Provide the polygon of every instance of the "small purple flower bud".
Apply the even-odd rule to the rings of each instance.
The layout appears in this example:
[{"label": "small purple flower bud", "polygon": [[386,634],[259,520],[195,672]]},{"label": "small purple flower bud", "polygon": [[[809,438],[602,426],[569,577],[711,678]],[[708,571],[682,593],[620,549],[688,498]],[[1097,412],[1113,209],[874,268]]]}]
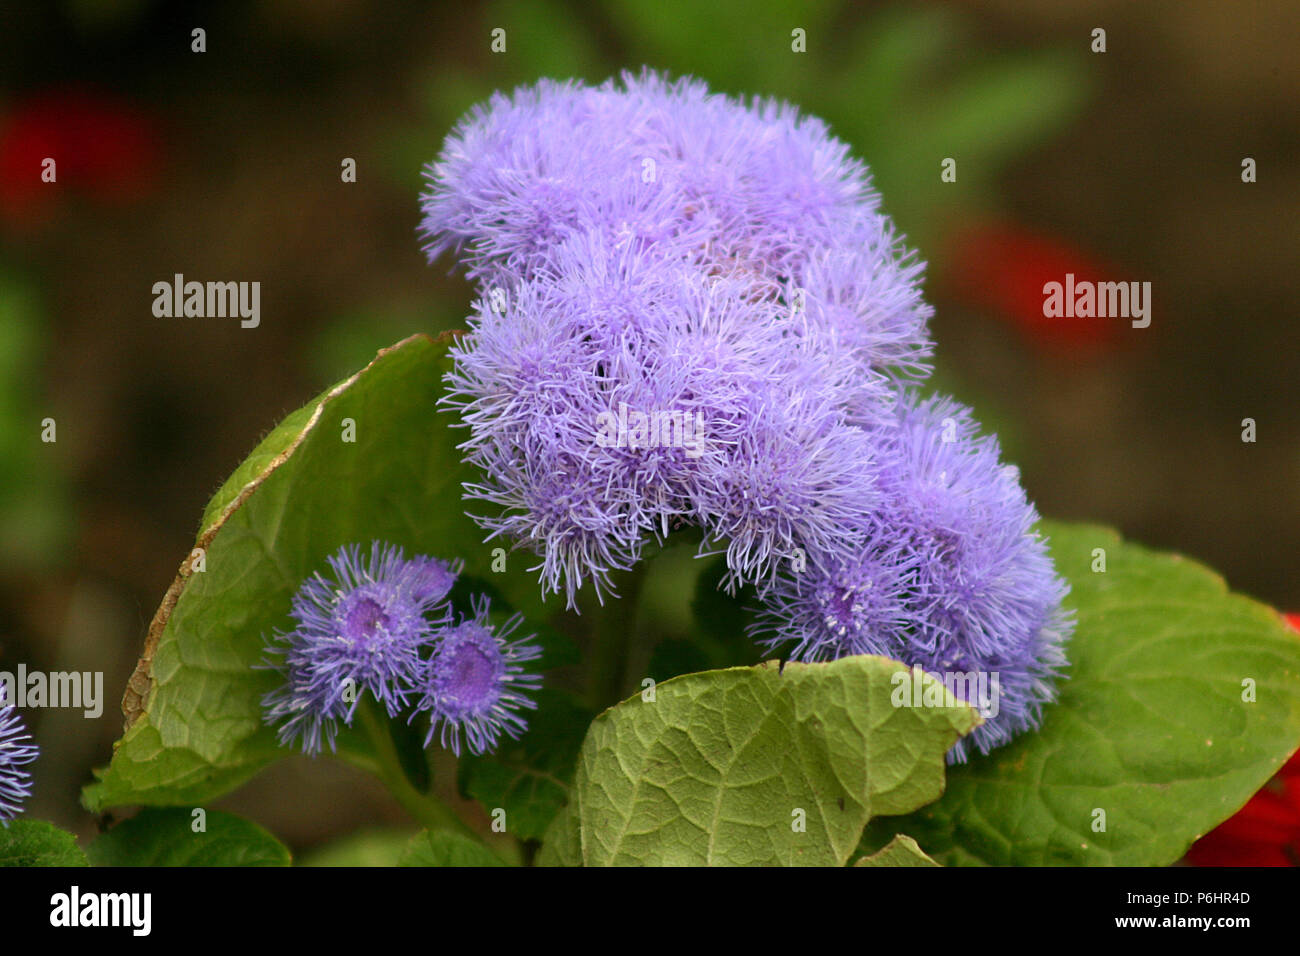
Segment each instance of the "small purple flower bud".
[{"label": "small purple flower bud", "polygon": [[436,635],[433,655],[424,666],[422,680],[423,696],[415,709],[430,712],[431,723],[426,746],[438,735],[443,746],[460,755],[462,733],[469,751],[477,755],[495,749],[502,734],[517,739],[527,727],[527,721],[518,711],[537,707],[534,701],[524,694],[540,685],[541,675],[526,673],[521,665],[539,658],[542,652],[531,636],[511,642],[509,638],[523,619],[518,614],[496,628],[488,623],[489,603],[485,596],[475,601],[473,616],[442,628]]},{"label": "small purple flower bud", "polygon": [[350,725],[362,692],[368,692],[394,716],[406,705],[421,666],[420,652],[433,628],[449,620],[450,612],[444,602],[460,568],[430,557],[418,556],[407,562],[401,549],[374,541],[367,560],[358,545],[347,545],[328,559],[331,577],[317,573],[302,583],[291,604],[291,615],[297,624],[290,632],[274,634],[269,666],[284,676],[284,684],[263,697],[266,722],[278,725],[278,738],[285,746],[299,740],[305,753],[319,753],[323,742],[333,750],[339,721]]}]

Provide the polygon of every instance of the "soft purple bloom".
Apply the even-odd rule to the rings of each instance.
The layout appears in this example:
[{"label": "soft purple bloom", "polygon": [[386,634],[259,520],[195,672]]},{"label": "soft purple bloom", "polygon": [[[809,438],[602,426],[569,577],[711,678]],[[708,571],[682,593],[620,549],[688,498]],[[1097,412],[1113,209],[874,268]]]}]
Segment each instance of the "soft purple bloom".
[{"label": "soft purple bloom", "polygon": [[[845,367],[860,389],[895,384],[887,379],[921,378],[928,373],[928,361],[932,348],[926,327],[933,310],[920,298],[923,264],[902,246],[887,218],[873,214],[857,225],[842,244],[814,251],[791,281],[808,312],[809,332],[828,363]],[[879,411],[890,404],[864,400],[860,395],[848,403],[859,413],[854,419],[862,424],[877,424]]]},{"label": "soft purple bloom", "polygon": [[[755,417],[765,417],[783,437],[782,455],[794,441],[817,441],[816,430],[837,416],[833,395],[821,397],[821,418],[813,424],[791,415],[791,379],[815,359],[798,340],[800,324],[775,302],[753,302],[748,280],[706,276],[679,266],[657,265],[635,250],[607,250],[583,236],[569,243],[568,269],[479,300],[469,336],[456,343],[447,400],[471,431],[462,447],[483,478],[467,487],[468,496],[500,506],[495,513],[476,516],[491,533],[533,546],[542,557],[542,580],[546,590],[565,590],[570,602],[583,581],[593,579],[598,595],[608,587],[607,573],[635,565],[646,542],[685,522],[699,520],[739,455],[748,468]],[[789,502],[787,511],[764,518],[797,520],[806,498]],[[815,380],[829,391],[832,380],[820,375]]]},{"label": "soft purple bloom", "polygon": [[885,653],[881,648],[888,646],[905,650],[924,610],[918,600],[919,557],[875,515],[859,518],[858,536],[864,543],[849,559],[837,561],[829,567],[816,563],[804,566],[802,571],[789,569],[763,596],[762,616],[753,628],[754,636],[771,651],[791,641],[790,658],[802,661],[823,661],[856,654]]},{"label": "soft purple bloom", "polygon": [[552,248],[572,235],[592,231],[654,247],[662,259],[701,258],[726,271],[726,264],[742,264],[777,275],[790,275],[814,246],[836,244],[850,220],[879,206],[865,169],[819,120],[778,101],[757,99],[747,103],[710,92],[698,79],[673,80],[646,70],[594,87],[545,80],[507,95],[498,94],[463,119],[428,172],[431,186],[424,200],[424,230],[431,259],[450,249],[460,253],[474,277],[492,263],[525,279],[550,258]]},{"label": "soft purple bloom", "polygon": [[450,619],[445,600],[460,569],[434,558],[418,556],[408,561],[400,548],[374,542],[367,557],[358,545],[347,545],[328,558],[330,575],[318,573],[304,581],[292,601],[291,613],[296,625],[290,632],[274,634],[271,666],[283,675],[284,683],[263,698],[266,722],[277,725],[281,744],[299,741],[306,753],[319,753],[323,742],[333,749],[339,721],[350,724],[362,692],[368,692],[394,716],[404,707],[422,669],[420,654],[434,628]]},{"label": "soft purple bloom", "polygon": [[542,655],[532,636],[514,641],[508,640],[523,619],[517,614],[498,627],[488,623],[489,603],[485,597],[476,601],[473,615],[441,629],[436,636],[433,654],[424,667],[422,681],[423,694],[416,711],[430,711],[431,724],[425,746],[438,736],[443,746],[460,755],[462,733],[470,753],[478,754],[495,749],[502,734],[518,739],[528,724],[519,711],[537,707],[526,694],[540,685],[540,675],[525,672],[522,665]]},{"label": "soft purple bloom", "polygon": [[1060,608],[1065,591],[1033,526],[1037,516],[992,439],[980,438],[967,410],[944,400],[919,401],[907,391],[928,372],[930,308],[920,296],[921,268],[880,209],[865,169],[820,121],[779,102],[712,95],[702,83],[645,72],[594,86],[546,81],[495,97],[462,120],[430,170],[421,228],[431,257],[453,250],[480,289],[468,335],[456,342],[445,401],[468,431],[461,448],[481,477],[465,486],[467,499],[492,507],[474,516],[490,535],[535,550],[544,591],[564,592],[570,607],[587,580],[603,600],[613,572],[634,567],[646,547],[686,524],[703,529],[702,549],[726,553],[728,588],[753,582],[765,604],[768,645],[793,642],[795,657],[817,661],[857,653],[882,653],[933,672],[998,671],[1000,713],[955,747],[951,759],[964,759],[970,746],[984,751],[1037,724],[1053,689],[1070,623]]},{"label": "soft purple bloom", "polygon": [[[602,597],[612,572],[634,566],[647,542],[686,522],[700,525],[732,558],[730,584],[764,580],[797,552],[826,547],[849,502],[870,504],[872,483],[860,429],[887,416],[897,376],[924,374],[929,350],[919,265],[897,240],[862,167],[820,121],[774,100],[742,101],[710,93],[699,80],[675,81],[649,71],[593,87],[547,81],[493,98],[462,121],[431,168],[422,226],[431,256],[457,250],[481,289],[468,336],[455,347],[448,400],[471,430],[463,449],[484,477],[467,487],[468,496],[498,507],[476,517],[489,532],[538,551],[543,589],[565,592],[569,605],[587,579]],[[703,423],[704,451],[631,442],[612,450],[595,442],[598,417],[624,409],[651,416],[682,415]]]},{"label": "soft purple bloom", "polygon": [[[685,522],[702,525],[711,540],[727,539],[734,582],[768,577],[782,558],[844,538],[837,529],[850,514],[871,502],[870,452],[861,425],[886,416],[894,392],[884,374],[866,375],[864,349],[848,334],[814,329],[810,312],[848,324],[842,307],[814,298],[806,309],[785,303],[780,285],[746,275],[711,275],[631,248],[607,249],[594,233],[563,243],[563,265],[547,265],[532,282],[511,282],[499,274],[476,304],[469,335],[456,343],[447,401],[471,430],[462,448],[483,477],[467,486],[468,496],[499,507],[476,518],[492,533],[537,550],[544,589],[565,592],[571,606],[578,586],[590,578],[599,595],[608,588],[608,574],[635,565],[645,545]],[[625,425],[639,414],[652,419],[649,442]],[[620,431],[613,444],[600,428],[609,415],[619,416]],[[696,427],[664,434],[663,423],[673,417]]]},{"label": "soft purple bloom", "polygon": [[[458,560],[450,563],[437,558],[424,555],[415,555],[407,563],[402,573],[405,580],[409,583],[411,596],[417,601],[429,607],[434,607],[444,602],[457,580],[463,563]],[[399,560],[401,552],[398,548]]]},{"label": "soft purple bloom", "polygon": [[850,554],[860,541],[845,529],[852,529],[855,519],[878,499],[874,470],[875,450],[866,431],[844,422],[844,415],[811,380],[794,379],[784,387],[754,395],[747,420],[724,459],[703,464],[696,501],[699,519],[706,532],[706,546],[715,541],[727,553],[728,588],[751,581],[762,590],[783,565],[801,563],[809,555]]},{"label": "soft purple bloom", "polygon": [[5,686],[0,683],[0,825],[7,827],[10,820],[17,816],[25,799],[31,794],[31,776],[24,768],[38,757],[39,751],[32,741],[16,708],[6,700]]},{"label": "soft purple bloom", "polygon": [[954,747],[949,760],[963,762],[974,748],[983,753],[1040,724],[1043,706],[1055,699],[1055,682],[1065,663],[1063,645],[1073,626],[1061,606],[1068,587],[1056,574],[1042,538],[1033,529],[1038,516],[1021,488],[1016,468],[1000,464],[996,439],[980,436],[967,409],[942,397],[919,401],[909,394],[900,402],[895,424],[879,429],[876,438],[884,462],[878,473],[884,503],[860,520],[868,544],[850,559],[812,563],[804,574],[785,575],[765,597],[766,613],[755,633],[771,648],[793,640],[796,659],[821,660],[862,653],[881,654],[938,675],[982,672],[990,682],[997,674],[997,713]]}]

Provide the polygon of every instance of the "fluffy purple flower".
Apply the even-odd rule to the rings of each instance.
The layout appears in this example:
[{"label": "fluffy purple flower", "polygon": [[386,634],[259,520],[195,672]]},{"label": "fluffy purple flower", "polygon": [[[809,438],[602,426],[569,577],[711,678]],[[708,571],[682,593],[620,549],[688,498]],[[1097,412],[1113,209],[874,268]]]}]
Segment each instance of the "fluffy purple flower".
[{"label": "fluffy purple flower", "polygon": [[710,93],[700,80],[676,80],[648,71],[594,87],[545,80],[507,95],[498,94],[463,119],[428,172],[432,186],[424,201],[423,229],[431,259],[449,249],[460,252],[474,277],[488,264],[500,265],[524,279],[549,258],[551,248],[574,234],[592,231],[655,246],[663,258],[704,255],[717,263],[742,262],[788,275],[815,245],[834,244],[846,221],[879,205],[864,168],[820,121],[780,102],[756,99],[749,103]]},{"label": "fluffy purple flower", "polygon": [[813,382],[793,380],[787,388],[760,393],[753,398],[751,411],[724,459],[703,465],[696,505],[707,545],[716,540],[727,554],[728,588],[751,581],[762,589],[784,564],[799,564],[810,554],[852,553],[859,541],[849,532],[856,518],[877,500],[874,469],[875,451],[865,430],[845,423],[843,412],[827,401]]},{"label": "fluffy purple flower", "polygon": [[726,552],[728,588],[754,582],[766,607],[767,643],[793,642],[796,658],[818,661],[855,653],[885,654],[936,672],[998,672],[1000,710],[950,755],[963,760],[970,745],[985,751],[1038,722],[1054,686],[1070,624],[1060,608],[1065,590],[1033,528],[1036,515],[992,439],[980,439],[967,411],[945,400],[919,401],[905,391],[928,371],[930,310],[920,295],[921,268],[881,212],[864,166],[818,120],[772,100],[739,101],[647,71],[595,87],[547,81],[494,98],[461,121],[430,170],[421,228],[431,257],[454,250],[480,288],[468,335],[455,344],[446,402],[469,432],[461,447],[482,478],[466,485],[466,497],[494,508],[475,517],[490,534],[536,550],[544,591],[564,591],[570,605],[588,579],[601,597],[612,573],[638,563],[645,547],[685,524],[703,529],[703,548]]},{"label": "fluffy purple flower", "polygon": [[502,734],[516,739],[528,726],[520,711],[537,707],[526,693],[540,685],[541,675],[527,673],[522,665],[539,657],[542,651],[530,637],[511,642],[509,638],[523,619],[518,614],[496,628],[488,623],[489,603],[485,597],[476,600],[473,615],[438,631],[433,654],[424,666],[421,683],[423,694],[416,711],[430,711],[431,724],[425,746],[439,735],[443,746],[460,755],[462,733],[469,751],[476,755],[496,748]]},{"label": "fluffy purple flower", "polygon": [[[924,266],[900,245],[886,217],[873,215],[853,230],[843,244],[815,251],[792,279],[793,291],[787,294],[807,310],[809,331],[828,365],[844,368],[860,388],[880,387],[897,384],[890,379],[923,377],[928,371],[928,361],[932,348],[925,329],[933,310],[921,299],[920,282]],[[879,411],[893,403],[865,401],[860,394],[849,401],[858,424],[880,424]]]},{"label": "fluffy purple flower", "polygon": [[285,682],[263,698],[266,722],[277,725],[281,744],[300,741],[305,753],[319,753],[323,742],[333,749],[339,721],[350,724],[362,692],[369,692],[393,716],[406,704],[422,668],[420,653],[434,628],[450,619],[445,601],[460,568],[423,555],[406,561],[402,549],[373,542],[368,558],[356,544],[343,547],[328,559],[331,576],[317,573],[303,582],[292,601],[291,614],[297,624],[290,632],[274,634],[271,666],[283,676]]},{"label": "fluffy purple flower", "polygon": [[884,654],[883,647],[906,648],[922,610],[917,604],[919,557],[874,514],[859,518],[857,535],[864,543],[850,558],[827,565],[823,562],[787,570],[763,596],[762,616],[752,629],[755,637],[771,651],[791,641],[790,658],[802,661],[823,661],[856,654]]},{"label": "fluffy purple flower", "polygon": [[[530,544],[540,553],[544,589],[566,591],[570,602],[584,579],[593,579],[598,594],[607,588],[607,573],[636,564],[647,540],[660,539],[678,524],[703,521],[733,490],[764,481],[761,470],[782,471],[788,461],[813,459],[840,418],[840,391],[848,395],[848,372],[837,376],[810,350],[804,317],[791,314],[776,300],[776,288],[755,302],[749,279],[707,276],[679,266],[657,265],[635,250],[606,250],[588,236],[569,242],[569,269],[479,300],[470,335],[456,344],[447,400],[471,431],[462,447],[483,478],[467,486],[468,496],[500,506],[496,513],[476,516],[491,534]],[[732,545],[742,555],[743,574],[754,573],[786,550],[805,523],[819,536],[836,515],[816,497],[839,500],[854,490],[837,488],[828,476],[836,468],[806,469],[801,464],[788,483],[739,511],[728,502],[727,534],[741,529],[746,539]],[[856,453],[846,446],[839,460]]]},{"label": "fluffy purple flower", "polygon": [[919,401],[909,394],[900,402],[895,424],[878,430],[876,438],[884,463],[878,472],[883,504],[861,519],[866,546],[850,558],[810,564],[805,573],[784,576],[765,597],[765,612],[755,632],[770,648],[792,641],[797,660],[821,660],[862,653],[880,654],[921,668],[934,675],[982,673],[996,690],[996,701],[971,701],[985,709],[986,722],[955,745],[948,759],[963,762],[973,747],[983,753],[1040,724],[1043,705],[1055,700],[1055,682],[1065,663],[1063,645],[1073,626],[1061,606],[1068,588],[1055,572],[1044,542],[1033,529],[1038,516],[1019,485],[1017,469],[1000,464],[996,439],[980,436],[968,410],[945,398]]},{"label": "fluffy purple flower", "polygon": [[[683,523],[702,524],[710,541],[727,542],[732,584],[769,578],[782,558],[828,546],[848,502],[869,505],[871,478],[854,458],[870,460],[859,430],[887,417],[897,376],[922,374],[929,351],[919,269],[879,211],[864,168],[820,121],[777,101],[740,101],[709,93],[703,83],[646,72],[594,87],[546,81],[491,100],[463,120],[430,170],[422,226],[431,256],[455,249],[481,287],[469,334],[455,349],[448,401],[471,431],[462,448],[484,477],[466,488],[469,497],[498,507],[476,517],[490,533],[537,550],[544,591],[565,591],[569,605],[586,579],[603,595],[611,572],[635,565],[645,545]],[[660,423],[676,416],[703,423],[706,449],[692,451],[658,441],[597,445],[598,419],[625,409]]]},{"label": "fluffy purple flower", "polygon": [[31,793],[31,776],[24,768],[39,756],[39,750],[33,743],[15,707],[6,701],[5,685],[0,684],[0,825],[6,826],[19,813],[23,802]]},{"label": "fluffy purple flower", "polygon": [[609,409],[612,394],[627,397],[635,382],[625,379],[625,336],[641,341],[636,321],[648,321],[656,306],[653,292],[625,280],[639,277],[639,271],[612,269],[604,275],[575,273],[570,284],[534,283],[513,287],[501,296],[497,285],[480,303],[470,336],[452,349],[457,362],[446,401],[458,409],[471,434],[463,446],[467,459],[480,467],[481,481],[467,486],[467,496],[499,506],[497,513],[478,517],[491,534],[532,544],[543,555],[542,582],[552,591],[567,583],[571,593],[588,575],[600,586],[609,570],[629,566],[639,559],[644,534],[676,506],[653,470],[596,453],[600,416]]},{"label": "fluffy purple flower", "polygon": [[867,171],[821,121],[775,100],[745,102],[709,92],[700,80],[676,80],[648,71],[593,87],[545,80],[507,95],[497,94],[462,120],[429,170],[421,227],[431,259],[450,249],[460,254],[475,279],[504,275],[521,282],[570,269],[568,241],[592,236],[603,249],[632,249],[656,261],[684,265],[702,275],[746,277],[760,297],[775,283],[810,299],[810,310],[849,336],[872,368],[901,364],[920,372],[929,347],[926,325],[931,311],[918,294],[921,267],[899,241],[869,184]]}]

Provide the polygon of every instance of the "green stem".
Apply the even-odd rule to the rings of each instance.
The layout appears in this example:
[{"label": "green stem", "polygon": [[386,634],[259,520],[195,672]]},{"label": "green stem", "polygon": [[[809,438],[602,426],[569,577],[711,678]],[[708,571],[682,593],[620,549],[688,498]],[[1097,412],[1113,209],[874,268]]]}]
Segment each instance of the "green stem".
[{"label": "green stem", "polygon": [[589,676],[589,699],[595,708],[602,709],[620,701],[624,697],[629,645],[634,635],[639,597],[644,577],[643,567],[639,565],[618,580],[619,598],[606,597],[605,603],[593,610],[593,631],[595,639]]},{"label": "green stem", "polygon": [[415,788],[404,772],[386,719],[375,710],[372,700],[367,696],[358,705],[361,726],[374,750],[375,760],[372,768],[407,812],[422,825],[431,829],[449,829],[479,841],[478,835],[445,803],[431,793],[425,795]]}]

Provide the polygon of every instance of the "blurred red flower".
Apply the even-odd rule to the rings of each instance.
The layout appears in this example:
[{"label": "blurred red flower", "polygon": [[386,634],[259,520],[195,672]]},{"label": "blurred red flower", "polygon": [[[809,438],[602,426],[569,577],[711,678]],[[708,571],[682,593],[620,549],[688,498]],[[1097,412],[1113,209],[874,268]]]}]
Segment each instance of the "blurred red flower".
[{"label": "blurred red flower", "polygon": [[1044,285],[1050,282],[1064,283],[1067,273],[1072,273],[1076,282],[1117,280],[1122,278],[1065,240],[1035,233],[1013,223],[983,222],[957,228],[947,244],[945,280],[954,295],[1010,321],[1036,346],[1073,353],[1083,348],[1099,350],[1114,343],[1123,319],[1110,318],[1048,317],[1043,314],[1045,298]]},{"label": "blurred red flower", "polygon": [[[161,143],[154,124],[144,111],[113,95],[89,89],[71,88],[42,91],[17,100],[0,120],[0,216],[13,222],[40,218],[69,188],[104,201],[127,201],[144,196],[155,181],[161,154]],[[56,181],[51,183],[41,180],[45,158],[55,160]]]}]

